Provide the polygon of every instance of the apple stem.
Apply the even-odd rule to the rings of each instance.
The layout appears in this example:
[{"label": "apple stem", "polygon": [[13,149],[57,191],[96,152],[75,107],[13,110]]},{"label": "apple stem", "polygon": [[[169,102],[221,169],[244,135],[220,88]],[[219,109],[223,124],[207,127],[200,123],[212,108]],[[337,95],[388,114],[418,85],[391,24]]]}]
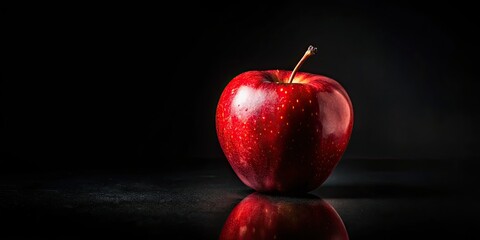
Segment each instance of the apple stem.
[{"label": "apple stem", "polygon": [[303,56],[297,64],[292,72],[288,81],[289,83],[293,83],[292,82],[296,73],[301,66],[306,60],[306,59],[312,55],[316,54],[317,50],[317,48],[311,45],[310,45],[307,50]]}]

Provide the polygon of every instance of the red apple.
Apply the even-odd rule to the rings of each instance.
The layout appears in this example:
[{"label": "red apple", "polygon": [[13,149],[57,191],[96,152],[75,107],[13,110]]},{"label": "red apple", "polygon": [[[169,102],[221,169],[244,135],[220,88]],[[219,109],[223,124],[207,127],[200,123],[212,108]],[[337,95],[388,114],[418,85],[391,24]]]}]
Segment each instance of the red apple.
[{"label": "red apple", "polygon": [[220,235],[220,240],[227,239],[231,240],[238,239],[329,239],[341,240],[348,239],[348,234],[341,218],[330,204],[323,200],[315,197],[307,198],[297,198],[275,197],[257,193],[253,193],[240,202],[232,211],[225,222]]},{"label": "red apple", "polygon": [[291,193],[306,192],[316,189],[329,177],[341,158],[348,144],[353,126],[353,110],[350,98],[344,88],[333,79],[321,75],[297,71],[304,61],[316,52],[316,48],[310,46],[293,71],[281,70],[247,71],[236,76],[230,81],[221,94],[216,111],[216,129],[220,146],[234,171],[242,182],[251,188],[261,192],[270,192]]}]

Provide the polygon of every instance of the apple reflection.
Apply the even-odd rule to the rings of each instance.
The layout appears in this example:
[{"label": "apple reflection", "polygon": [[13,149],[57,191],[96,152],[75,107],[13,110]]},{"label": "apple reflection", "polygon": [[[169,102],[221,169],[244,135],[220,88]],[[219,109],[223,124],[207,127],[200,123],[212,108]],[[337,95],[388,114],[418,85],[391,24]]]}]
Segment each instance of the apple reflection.
[{"label": "apple reflection", "polygon": [[348,234],[341,218],[332,206],[327,202],[313,195],[309,195],[305,197],[284,197],[267,195],[256,192],[249,195],[240,202],[231,212],[226,221],[220,234],[220,240],[247,239],[330,239],[341,240],[348,239]]}]

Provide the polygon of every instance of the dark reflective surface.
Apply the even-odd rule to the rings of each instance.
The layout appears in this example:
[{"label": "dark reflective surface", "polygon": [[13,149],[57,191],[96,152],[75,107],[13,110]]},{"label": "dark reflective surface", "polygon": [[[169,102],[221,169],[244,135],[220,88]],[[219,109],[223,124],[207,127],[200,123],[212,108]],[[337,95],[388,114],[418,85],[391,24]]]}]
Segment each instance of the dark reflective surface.
[{"label": "dark reflective surface", "polygon": [[220,240],[237,239],[329,239],[343,240],[348,239],[348,234],[343,223],[341,218],[330,204],[314,195],[309,195],[290,197],[263,195],[265,194],[253,193],[248,196],[239,203],[232,211],[226,221],[221,232]]},{"label": "dark reflective surface", "polygon": [[162,171],[154,169],[142,170],[100,171],[5,174],[0,174],[0,217],[2,229],[0,236],[4,239],[88,239],[218,239],[222,236],[235,237],[244,232],[250,236],[296,237],[303,234],[324,239],[334,235],[353,239],[431,239],[449,237],[453,239],[477,239],[477,219],[479,215],[477,175],[473,161],[427,160],[345,159],[325,184],[311,193],[316,198],[266,196],[256,194],[239,181],[226,162],[221,159],[212,164],[197,168]]}]

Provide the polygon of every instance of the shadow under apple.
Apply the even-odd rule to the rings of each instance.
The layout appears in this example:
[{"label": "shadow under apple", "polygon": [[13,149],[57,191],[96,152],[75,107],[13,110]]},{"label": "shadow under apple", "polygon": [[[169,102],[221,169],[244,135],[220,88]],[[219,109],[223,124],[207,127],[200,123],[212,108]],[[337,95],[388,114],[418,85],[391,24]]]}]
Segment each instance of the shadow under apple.
[{"label": "shadow under apple", "polygon": [[267,195],[256,192],[249,195],[234,207],[223,226],[219,239],[223,240],[230,239],[334,239],[338,240],[349,239],[348,234],[342,219],[330,204],[314,195],[309,195],[293,197]]}]

